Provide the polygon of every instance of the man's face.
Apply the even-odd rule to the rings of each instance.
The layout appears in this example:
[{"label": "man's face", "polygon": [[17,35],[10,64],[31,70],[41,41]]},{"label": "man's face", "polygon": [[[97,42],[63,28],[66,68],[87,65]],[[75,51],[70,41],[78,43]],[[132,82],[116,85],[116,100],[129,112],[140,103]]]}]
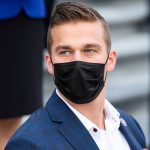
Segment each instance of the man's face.
[{"label": "man's face", "polygon": [[[85,22],[69,23],[61,25],[56,26],[51,29],[52,42],[51,53],[51,57],[53,64],[58,63],[70,62],[75,61],[81,61],[95,63],[105,63],[107,59],[108,55],[107,48],[106,44],[104,40],[104,32],[101,23],[97,21],[98,22]],[[51,62],[49,60],[49,55],[46,59],[50,73],[53,73],[52,68]]]}]

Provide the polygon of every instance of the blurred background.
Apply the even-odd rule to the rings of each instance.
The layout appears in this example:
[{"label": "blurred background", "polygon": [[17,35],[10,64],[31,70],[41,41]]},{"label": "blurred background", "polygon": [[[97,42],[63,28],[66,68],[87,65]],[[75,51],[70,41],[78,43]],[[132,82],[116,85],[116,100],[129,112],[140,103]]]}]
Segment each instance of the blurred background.
[{"label": "blurred background", "polygon": [[[110,27],[111,34],[112,38],[112,48],[116,50],[118,55],[117,65],[115,70],[112,73],[108,74],[107,89],[107,99],[113,104],[117,107],[122,109],[130,114],[135,117],[140,124],[146,136],[147,141],[147,145],[150,145],[150,101],[150,83],[149,76],[150,56],[149,33],[150,10],[149,8],[150,4],[148,0],[95,0],[80,0],[80,2],[84,2],[90,5],[99,11],[102,16],[106,19]],[[43,99],[45,103],[51,94],[54,88],[55,88],[52,76],[47,73],[47,68],[43,59]],[[68,0],[58,0],[54,2],[56,3],[63,2]]]}]

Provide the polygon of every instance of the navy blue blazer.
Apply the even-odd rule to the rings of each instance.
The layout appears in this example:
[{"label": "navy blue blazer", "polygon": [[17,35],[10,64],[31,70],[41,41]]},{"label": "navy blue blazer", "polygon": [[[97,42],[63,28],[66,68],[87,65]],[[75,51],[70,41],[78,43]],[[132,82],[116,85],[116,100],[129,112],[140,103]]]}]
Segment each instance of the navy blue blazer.
[{"label": "navy blue blazer", "polygon": [[46,14],[45,5],[45,0],[0,0],[0,19],[4,19],[11,18],[17,16],[20,12],[22,9],[29,17],[34,18],[44,18]]},{"label": "navy blue blazer", "polygon": [[[55,91],[47,103],[46,107],[38,109],[37,111],[33,113],[27,122],[22,125],[12,137],[6,146],[5,150],[99,150],[99,149],[89,133],[80,121],[76,116],[62,100],[57,96]],[[121,118],[126,122],[122,122],[119,129],[127,140],[130,146],[131,150],[140,150],[145,147],[146,147],[145,142],[145,138],[141,129],[137,122],[132,117],[121,111],[120,110]]]}]

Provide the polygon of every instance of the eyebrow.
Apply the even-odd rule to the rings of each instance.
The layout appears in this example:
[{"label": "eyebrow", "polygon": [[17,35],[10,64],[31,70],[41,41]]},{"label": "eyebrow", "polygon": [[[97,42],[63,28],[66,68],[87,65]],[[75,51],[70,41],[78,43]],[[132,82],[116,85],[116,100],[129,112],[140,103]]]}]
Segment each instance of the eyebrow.
[{"label": "eyebrow", "polygon": [[60,45],[56,47],[56,51],[58,51],[62,49],[68,49],[66,50],[71,49],[71,46],[67,45],[66,45]]},{"label": "eyebrow", "polygon": [[92,48],[90,47],[94,48],[101,49],[101,46],[98,44],[92,43],[88,43],[90,44],[86,44],[85,43],[84,48]]},{"label": "eyebrow", "polygon": [[[89,43],[84,45],[83,44],[82,49],[87,48],[94,48],[101,49],[101,46],[99,44],[93,43]],[[62,49],[70,50],[73,49],[71,46],[67,45],[60,45],[56,47],[56,51],[58,51]]]}]

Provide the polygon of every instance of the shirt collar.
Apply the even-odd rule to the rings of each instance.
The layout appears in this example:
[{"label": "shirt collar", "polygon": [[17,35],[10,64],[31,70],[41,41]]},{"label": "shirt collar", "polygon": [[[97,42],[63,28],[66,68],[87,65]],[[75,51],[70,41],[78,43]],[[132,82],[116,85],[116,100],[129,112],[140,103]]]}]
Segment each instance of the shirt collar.
[{"label": "shirt collar", "polygon": [[[110,133],[115,130],[119,128],[120,124],[120,120],[119,118],[120,114],[115,108],[109,101],[105,99],[104,109],[105,117],[105,124],[106,132],[109,133]],[[92,128],[96,128],[102,132],[104,132],[104,130],[100,129],[92,122],[78,111],[74,108],[67,102],[66,102],[60,94],[57,88],[56,91],[57,94],[66,104],[73,112],[78,118],[86,128],[89,132]]]}]

